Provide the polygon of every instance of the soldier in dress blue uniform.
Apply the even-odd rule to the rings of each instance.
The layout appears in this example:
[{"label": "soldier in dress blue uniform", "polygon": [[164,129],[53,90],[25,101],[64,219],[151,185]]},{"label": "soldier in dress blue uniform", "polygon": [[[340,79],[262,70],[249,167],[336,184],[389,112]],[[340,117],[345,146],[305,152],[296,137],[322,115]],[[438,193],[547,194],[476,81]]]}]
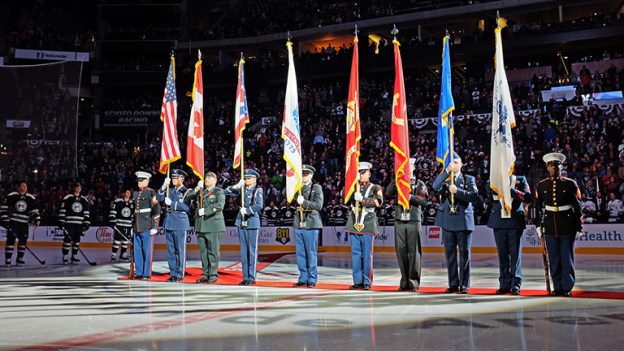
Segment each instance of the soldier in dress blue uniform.
[{"label": "soldier in dress blue uniform", "polygon": [[246,169],[244,175],[244,179],[237,184],[229,187],[225,189],[225,195],[241,196],[241,188],[243,188],[244,205],[241,209],[236,219],[235,225],[239,228],[238,233],[240,245],[243,280],[239,285],[244,286],[255,285],[257,268],[258,230],[260,227],[260,218],[259,214],[263,207],[263,198],[262,189],[256,186],[256,182],[259,175],[256,171],[250,169]]},{"label": "soldier in dress blue uniform", "polygon": [[[167,259],[171,277],[166,280],[169,282],[178,282],[183,280],[186,266],[186,233],[190,228],[188,216],[189,206],[189,201],[185,199],[187,188],[183,185],[184,179],[188,174],[180,169],[171,170],[171,178],[166,178],[156,197],[158,201],[164,201],[167,206],[167,214],[163,226],[166,232],[167,252]],[[167,186],[171,183],[173,186],[169,188],[169,193],[167,198]]]},{"label": "soldier in dress blue uniform", "polygon": [[[447,167],[435,180],[433,184],[433,190],[441,193],[442,197],[436,216],[435,225],[442,228],[444,247],[448,270],[449,287],[445,293],[460,292],[467,295],[470,279],[470,258],[471,236],[472,232],[475,228],[474,223],[474,214],[472,203],[477,201],[478,193],[474,177],[461,173],[462,161],[458,154],[453,153],[453,161]],[[457,265],[457,248],[459,248],[460,266]],[[455,177],[452,186],[450,176],[453,171]],[[452,203],[451,193],[455,197]]]},{"label": "soldier in dress blue uniform", "polygon": [[[366,162],[360,162],[358,168],[359,174],[360,192],[355,192],[349,200],[352,206],[352,210],[349,215],[345,229],[350,235],[352,255],[353,277],[354,284],[350,288],[351,290],[360,289],[368,290],[372,288],[373,274],[373,249],[374,235],[379,233],[379,225],[376,210],[383,205],[383,194],[380,186],[369,182],[370,174],[370,170],[373,164]],[[355,208],[361,204],[356,219]]]},{"label": "soldier in dress blue uniform", "polygon": [[133,224],[134,238],[133,248],[135,267],[135,274],[134,279],[140,279],[147,280],[151,277],[152,257],[154,243],[153,236],[157,233],[158,229],[160,214],[160,206],[156,196],[156,191],[148,187],[149,181],[152,174],[140,171],[136,173],[139,190],[133,193],[133,200],[135,208]]},{"label": "soldier in dress blue uniform", "polygon": [[[580,192],[576,182],[572,179],[561,176],[561,165],[565,160],[565,155],[558,153],[545,154],[543,159],[551,176],[539,182],[536,188],[536,207],[537,211],[536,226],[539,236],[545,235],[545,242],[548,249],[548,255],[554,290],[552,296],[571,296],[575,281],[574,255],[575,241],[583,232],[583,220],[581,208]],[[542,209],[544,210],[542,218]]]},{"label": "soldier in dress blue uniform", "polygon": [[500,277],[499,278],[499,288],[495,294],[504,294],[511,293],[519,296],[522,279],[521,263],[522,239],[523,233],[526,227],[524,205],[532,202],[532,196],[528,183],[525,177],[521,176],[512,176],[510,180],[512,186],[511,191],[511,198],[513,199],[510,218],[502,218],[503,212],[499,196],[491,189],[489,181],[486,187],[492,202],[492,207],[487,226],[493,229],[498,253]]},{"label": "soldier in dress blue uniform", "polygon": [[317,282],[317,262],[318,240],[319,232],[323,226],[319,212],[323,208],[324,197],[321,185],[312,183],[312,178],[316,168],[309,165],[302,165],[303,183],[301,192],[296,195],[296,201],[303,211],[303,216],[298,207],[294,217],[294,225],[297,264],[300,275],[297,283],[292,286],[297,287],[307,286],[309,288],[314,288]]}]

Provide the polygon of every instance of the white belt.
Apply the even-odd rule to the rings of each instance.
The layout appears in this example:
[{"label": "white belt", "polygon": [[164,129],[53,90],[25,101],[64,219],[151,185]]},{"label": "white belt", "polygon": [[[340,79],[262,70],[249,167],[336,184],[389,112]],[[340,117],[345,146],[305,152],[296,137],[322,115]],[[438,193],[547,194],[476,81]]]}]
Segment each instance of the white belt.
[{"label": "white belt", "polygon": [[570,205],[558,206],[551,206],[545,205],[545,207],[547,211],[556,212],[566,211],[572,209],[572,206]]},{"label": "white belt", "polygon": [[138,212],[140,213],[151,212],[151,208],[148,208],[144,209],[139,209]]}]

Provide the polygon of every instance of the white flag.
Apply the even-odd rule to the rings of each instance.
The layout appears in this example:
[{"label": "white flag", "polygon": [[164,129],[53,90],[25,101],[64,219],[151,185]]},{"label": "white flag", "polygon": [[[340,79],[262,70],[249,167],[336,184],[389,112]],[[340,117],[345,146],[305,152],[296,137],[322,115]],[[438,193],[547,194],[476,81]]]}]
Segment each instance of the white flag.
[{"label": "white flag", "polygon": [[287,85],[285,99],[285,104],[282,131],[282,137],[284,140],[284,159],[287,163],[286,170],[286,197],[290,203],[293,199],[295,194],[302,186],[302,159],[298,99],[297,84],[292,51],[292,43],[288,41],[287,45],[288,51],[289,65]]},{"label": "white flag", "polygon": [[514,112],[504,65],[502,44],[500,31],[500,27],[495,30],[496,40],[496,47],[495,66],[496,70],[494,79],[492,125],[491,136],[491,152],[490,185],[494,192],[496,192],[502,207],[502,218],[511,218],[512,197],[511,199],[511,188],[515,186],[515,178],[513,175],[514,166],[516,158],[514,152],[514,148],[511,130],[516,125]]}]

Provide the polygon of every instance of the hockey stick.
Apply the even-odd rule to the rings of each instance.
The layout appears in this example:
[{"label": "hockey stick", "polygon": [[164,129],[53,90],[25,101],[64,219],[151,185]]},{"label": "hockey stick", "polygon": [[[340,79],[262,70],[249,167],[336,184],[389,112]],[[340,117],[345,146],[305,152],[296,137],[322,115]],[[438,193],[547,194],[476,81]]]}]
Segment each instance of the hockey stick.
[{"label": "hockey stick", "polygon": [[113,228],[127,241],[130,243],[131,247],[131,254],[132,258],[130,266],[130,270],[128,278],[131,279],[133,279],[135,275],[135,270],[134,263],[135,265],[134,258],[134,246],[132,242],[130,242],[126,236],[115,226]]},{"label": "hockey stick", "polygon": [[[92,266],[93,266],[97,265],[97,262],[91,262],[86,256],[79,246],[78,245],[78,250],[82,255],[85,258],[86,262]],[[64,235],[76,244],[69,234],[66,230],[65,228],[61,229],[63,230]],[[84,235],[84,230],[83,233]]]},{"label": "hockey stick", "polygon": [[[29,247],[25,244],[24,245],[24,246],[33,256],[39,263],[43,265],[45,264],[45,260],[40,260]],[[20,236],[16,235],[14,231],[8,226],[7,226],[4,228],[8,231],[10,231],[19,241]]]}]

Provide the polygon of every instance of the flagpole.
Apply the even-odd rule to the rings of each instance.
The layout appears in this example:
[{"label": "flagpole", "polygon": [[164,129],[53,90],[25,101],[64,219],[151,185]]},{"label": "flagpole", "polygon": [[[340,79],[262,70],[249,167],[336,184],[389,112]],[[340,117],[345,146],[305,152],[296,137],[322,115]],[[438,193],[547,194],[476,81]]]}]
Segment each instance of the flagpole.
[{"label": "flagpole", "polygon": [[[358,174],[356,185],[356,192],[360,194],[361,188],[360,189],[359,166],[359,153],[358,156],[356,160],[356,167]],[[356,200],[355,213],[355,222],[357,222],[353,225],[357,225],[361,204],[361,202]],[[355,38],[354,42],[355,41],[354,45],[358,45],[358,34],[359,30],[357,28],[357,23],[355,26],[354,34]],[[357,79],[358,87],[359,89],[359,72],[355,72],[358,76],[358,81]],[[359,69],[359,53],[358,55],[358,71]],[[358,48],[354,48],[355,51]],[[359,110],[359,105],[358,108]]]},{"label": "flagpole", "polygon": [[[205,184],[204,185],[200,190],[200,209],[203,208],[203,191]],[[198,60],[201,65],[202,59],[201,52],[198,48]],[[202,100],[203,98],[203,77],[202,79]],[[202,135],[204,134],[204,130],[203,123],[202,121]],[[204,163],[204,158],[202,152],[202,163]],[[205,173],[201,176],[204,177],[204,181],[205,179]],[[195,88],[192,93],[193,94],[195,94]],[[193,123],[193,120],[194,116],[191,118]],[[197,78],[197,71],[196,73],[195,72]],[[202,119],[203,117],[203,112],[202,114]],[[200,71],[201,73],[201,68]]]},{"label": "flagpole", "polygon": [[[240,140],[241,138],[241,152],[240,156],[241,158],[240,162],[241,174],[241,180],[244,180],[244,142],[243,133],[241,130]],[[241,194],[240,199],[241,197],[241,208],[245,208],[244,201],[244,191],[245,185],[244,183],[240,190]],[[244,61],[244,56],[242,51],[241,54],[241,58],[239,63],[239,67]],[[240,220],[244,220],[244,216],[242,215]]]},{"label": "flagpole", "polygon": [[[449,128],[449,139],[448,137],[449,143],[449,158],[450,162],[454,162],[454,145],[452,137],[452,128],[449,127],[452,125],[452,111],[450,111],[448,116],[449,120],[449,124],[448,122]],[[454,169],[451,173],[451,185],[454,185],[454,177],[455,173]],[[454,195],[455,194],[451,193],[451,205],[454,205]],[[446,35],[450,40],[450,36],[448,30],[449,29],[446,29]],[[449,65],[450,67],[450,63],[449,61]]]}]

